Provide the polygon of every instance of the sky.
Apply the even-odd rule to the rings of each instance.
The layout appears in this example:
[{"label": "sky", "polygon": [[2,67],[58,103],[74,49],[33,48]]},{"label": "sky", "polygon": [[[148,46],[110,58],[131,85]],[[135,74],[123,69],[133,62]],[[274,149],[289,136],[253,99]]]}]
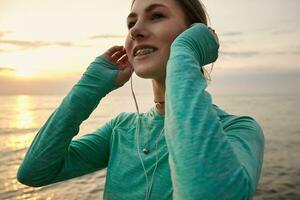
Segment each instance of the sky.
[{"label": "sky", "polygon": [[[80,77],[90,63],[107,49],[115,45],[123,45],[127,33],[126,18],[130,11],[131,1],[119,0],[87,0],[83,1],[75,0],[28,0],[24,1],[16,0],[0,0],[0,95],[12,95],[25,94],[29,95],[52,94],[65,94]],[[220,51],[219,58],[215,63],[211,74],[212,80],[207,88],[212,92],[220,94],[300,94],[300,19],[297,13],[300,6],[300,0],[228,0],[224,1],[214,0],[203,0],[210,18],[210,26],[216,30],[220,40]],[[150,79],[145,80],[134,75],[134,81],[136,90],[141,93],[146,91],[152,93]],[[128,92],[129,82],[119,91]]]}]

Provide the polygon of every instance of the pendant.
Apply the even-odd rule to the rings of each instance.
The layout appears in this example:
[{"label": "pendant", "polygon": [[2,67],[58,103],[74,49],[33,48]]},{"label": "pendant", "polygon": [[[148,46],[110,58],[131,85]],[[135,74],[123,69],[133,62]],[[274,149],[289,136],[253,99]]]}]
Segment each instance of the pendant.
[{"label": "pendant", "polygon": [[145,147],[143,150],[144,153],[147,154],[149,153],[149,151],[148,147]]}]

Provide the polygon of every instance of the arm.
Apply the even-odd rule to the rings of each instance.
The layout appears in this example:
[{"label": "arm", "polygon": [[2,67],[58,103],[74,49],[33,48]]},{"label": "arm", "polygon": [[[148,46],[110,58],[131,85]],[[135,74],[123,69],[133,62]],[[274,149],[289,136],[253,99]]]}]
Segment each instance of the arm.
[{"label": "arm", "polygon": [[173,195],[174,199],[250,199],[255,191],[260,174],[262,163],[264,140],[262,131],[259,125],[252,119],[248,117],[226,120],[227,127],[223,128],[220,118],[213,106],[210,94],[205,91],[207,85],[206,80],[200,70],[201,67],[216,60],[218,53],[218,46],[214,38],[205,25],[199,23],[180,34],[174,41],[171,46],[170,56],[167,67],[166,90],[166,141],[169,151],[169,160],[173,185]]},{"label": "arm", "polygon": [[117,75],[117,68],[107,60],[100,56],[90,65],[77,84],[72,89],[69,93],[63,100],[61,104],[53,113],[37,134],[28,150],[24,159],[18,171],[17,178],[22,183],[31,186],[41,186],[68,179],[92,172],[103,168],[107,166],[109,153],[110,135],[113,125],[113,120],[107,123],[92,134],[85,135],[76,141],[71,139],[78,134],[81,123],[86,120],[99,103],[102,98],[111,91],[117,88],[113,83]]}]

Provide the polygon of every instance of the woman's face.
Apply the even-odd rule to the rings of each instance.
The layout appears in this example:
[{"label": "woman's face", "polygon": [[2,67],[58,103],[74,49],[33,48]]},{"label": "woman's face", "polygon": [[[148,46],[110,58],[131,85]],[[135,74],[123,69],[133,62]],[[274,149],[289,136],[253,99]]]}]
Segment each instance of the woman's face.
[{"label": "woman's face", "polygon": [[[126,38],[125,47],[128,59],[137,75],[143,78],[148,78],[160,80],[165,80],[166,71],[166,67],[170,52],[170,46],[176,37],[188,27],[185,14],[179,5],[173,0],[135,0],[130,13],[127,18],[128,34]],[[141,49],[142,51],[136,51],[136,49]],[[138,52],[138,56],[134,54]]]}]

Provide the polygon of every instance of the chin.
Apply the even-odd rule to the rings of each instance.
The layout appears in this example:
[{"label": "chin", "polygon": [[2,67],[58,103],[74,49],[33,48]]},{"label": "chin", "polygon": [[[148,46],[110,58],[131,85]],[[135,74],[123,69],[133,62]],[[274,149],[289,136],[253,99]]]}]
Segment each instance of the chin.
[{"label": "chin", "polygon": [[146,68],[135,68],[135,71],[134,69],[135,74],[141,78],[148,79],[154,79],[158,80],[165,79],[166,71],[161,68],[152,68],[152,70],[148,70],[151,68],[144,69]]},{"label": "chin", "polygon": [[146,69],[147,70],[137,67],[139,68],[135,68],[134,73],[135,71],[135,74],[141,78],[148,79],[152,79],[153,77],[153,73],[150,72],[152,71],[150,71]]},{"label": "chin", "polygon": [[167,62],[162,60],[158,61],[159,60],[151,60],[153,61],[142,63],[137,63],[131,62],[134,69],[135,74],[140,77],[146,79],[160,79],[164,77],[165,77],[166,71],[166,66]]}]

